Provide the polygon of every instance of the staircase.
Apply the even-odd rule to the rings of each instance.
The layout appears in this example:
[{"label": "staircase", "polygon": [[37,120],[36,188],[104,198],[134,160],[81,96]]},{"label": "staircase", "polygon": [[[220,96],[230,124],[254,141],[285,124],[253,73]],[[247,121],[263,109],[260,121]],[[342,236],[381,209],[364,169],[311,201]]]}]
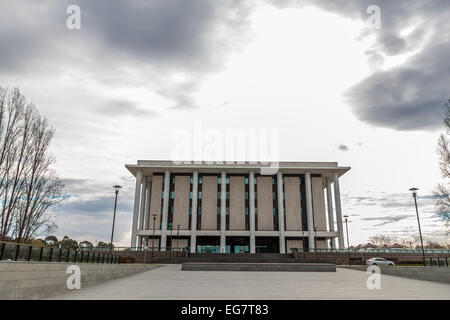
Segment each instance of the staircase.
[{"label": "staircase", "polygon": [[[233,253],[222,254],[210,253],[190,253],[185,256],[171,256],[166,253],[163,257],[159,252],[153,258],[153,263],[168,264],[178,264],[187,262],[200,263],[334,263],[334,260],[322,257],[306,258],[299,256],[294,258],[293,254],[265,253],[257,253],[253,254],[245,253],[241,253],[237,254]],[[149,253],[145,256],[143,252],[133,252],[132,255],[135,263],[151,263],[151,253]]]}]

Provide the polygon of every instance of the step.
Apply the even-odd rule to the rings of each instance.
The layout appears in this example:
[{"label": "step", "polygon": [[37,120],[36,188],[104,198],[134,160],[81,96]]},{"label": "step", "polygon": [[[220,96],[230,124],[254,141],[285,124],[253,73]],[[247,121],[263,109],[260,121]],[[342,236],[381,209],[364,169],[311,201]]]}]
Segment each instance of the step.
[{"label": "step", "polygon": [[336,272],[336,264],[318,263],[197,263],[187,262],[182,264],[182,271],[255,271],[278,272]]}]

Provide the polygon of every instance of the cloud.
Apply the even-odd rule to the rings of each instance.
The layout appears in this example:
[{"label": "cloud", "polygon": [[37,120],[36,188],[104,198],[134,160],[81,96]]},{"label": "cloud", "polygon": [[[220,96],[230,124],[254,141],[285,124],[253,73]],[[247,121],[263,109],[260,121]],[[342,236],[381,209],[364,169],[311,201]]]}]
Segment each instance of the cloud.
[{"label": "cloud", "polygon": [[[36,71],[53,71],[53,75],[64,74],[73,68],[79,73],[87,73],[89,81],[93,81],[105,86],[114,86],[120,83],[145,87],[171,101],[174,108],[197,108],[193,96],[197,87],[202,83],[204,77],[221,69],[229,53],[245,42],[251,5],[248,1],[168,0],[132,0],[127,2],[103,0],[94,1],[82,0],[74,1],[68,0],[50,4],[46,2],[31,2],[19,0],[1,7],[0,14],[1,27],[0,34],[0,69],[7,74],[36,74]],[[81,29],[73,32],[66,29],[65,22],[67,18],[66,7],[72,4],[78,5],[81,10]],[[171,75],[182,73],[187,80],[179,84],[171,82]],[[30,15],[22,14],[25,6]]]},{"label": "cloud", "polygon": [[[448,17],[450,10],[450,2],[446,0],[423,1],[397,0],[399,1],[380,0],[375,3],[371,0],[339,0],[335,1],[317,0],[302,1],[288,0],[281,1],[267,0],[268,2],[281,8],[288,6],[299,7],[310,5],[347,17],[365,22],[369,16],[366,12],[367,6],[375,4],[380,7],[381,17],[381,30],[362,29],[361,39],[371,35],[376,37],[371,49],[367,51],[368,61],[374,72],[348,90],[346,98],[354,114],[361,120],[374,126],[402,130],[435,130],[442,126],[442,107],[450,96],[450,62],[448,58],[450,54],[450,21]],[[413,56],[392,69],[382,70],[381,67],[387,58],[408,54]]]},{"label": "cloud", "polygon": [[395,223],[405,219],[410,218],[410,215],[403,214],[403,215],[380,216],[376,217],[364,217],[359,220],[368,221],[375,221],[380,222],[374,226],[381,226],[392,223]]},{"label": "cloud", "polygon": [[450,55],[450,44],[434,46],[413,57],[403,65],[388,71],[383,71],[375,73],[354,86],[346,94],[353,111],[361,120],[377,126],[392,128],[400,130],[434,129],[442,125],[443,111],[443,106],[447,98],[450,98],[450,60],[443,58]]},{"label": "cloud", "polygon": [[345,144],[341,144],[337,146],[338,149],[342,151],[349,151],[349,150],[348,146],[344,145]]}]

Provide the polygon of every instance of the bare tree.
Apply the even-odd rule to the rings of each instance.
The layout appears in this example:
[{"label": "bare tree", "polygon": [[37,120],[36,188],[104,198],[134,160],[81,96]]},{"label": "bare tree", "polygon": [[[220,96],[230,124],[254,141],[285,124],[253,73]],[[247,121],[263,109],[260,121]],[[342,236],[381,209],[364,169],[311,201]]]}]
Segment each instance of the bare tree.
[{"label": "bare tree", "polygon": [[[442,219],[448,227],[450,220],[450,150],[449,140],[450,132],[450,98],[444,106],[445,112],[444,119],[445,133],[441,134],[438,141],[438,146],[437,151],[440,158],[440,169],[443,182],[438,185],[435,192],[435,204],[437,208],[438,214]],[[449,230],[445,231],[448,235]]]},{"label": "bare tree", "polygon": [[25,242],[31,238],[39,235],[46,230],[55,228],[53,217],[48,210],[63,200],[64,185],[51,167],[54,162],[54,158],[48,154],[48,149],[54,134],[54,130],[49,124],[47,119],[40,115],[33,104],[27,104],[25,98],[17,89],[9,90],[0,88],[0,213],[1,217],[0,232],[0,240],[9,237],[15,237],[18,242]]},{"label": "bare tree", "polygon": [[397,238],[381,234],[378,234],[369,238],[369,243],[374,245],[378,247],[389,247],[393,245],[397,240]]}]

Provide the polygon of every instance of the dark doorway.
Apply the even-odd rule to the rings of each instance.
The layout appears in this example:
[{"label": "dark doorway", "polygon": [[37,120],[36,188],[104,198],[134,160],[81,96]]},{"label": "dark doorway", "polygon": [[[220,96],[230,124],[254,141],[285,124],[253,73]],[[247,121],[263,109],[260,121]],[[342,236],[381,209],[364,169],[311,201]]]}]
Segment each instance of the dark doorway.
[{"label": "dark doorway", "polygon": [[256,247],[255,249],[256,253],[279,253],[279,238],[277,237],[256,237]]}]

